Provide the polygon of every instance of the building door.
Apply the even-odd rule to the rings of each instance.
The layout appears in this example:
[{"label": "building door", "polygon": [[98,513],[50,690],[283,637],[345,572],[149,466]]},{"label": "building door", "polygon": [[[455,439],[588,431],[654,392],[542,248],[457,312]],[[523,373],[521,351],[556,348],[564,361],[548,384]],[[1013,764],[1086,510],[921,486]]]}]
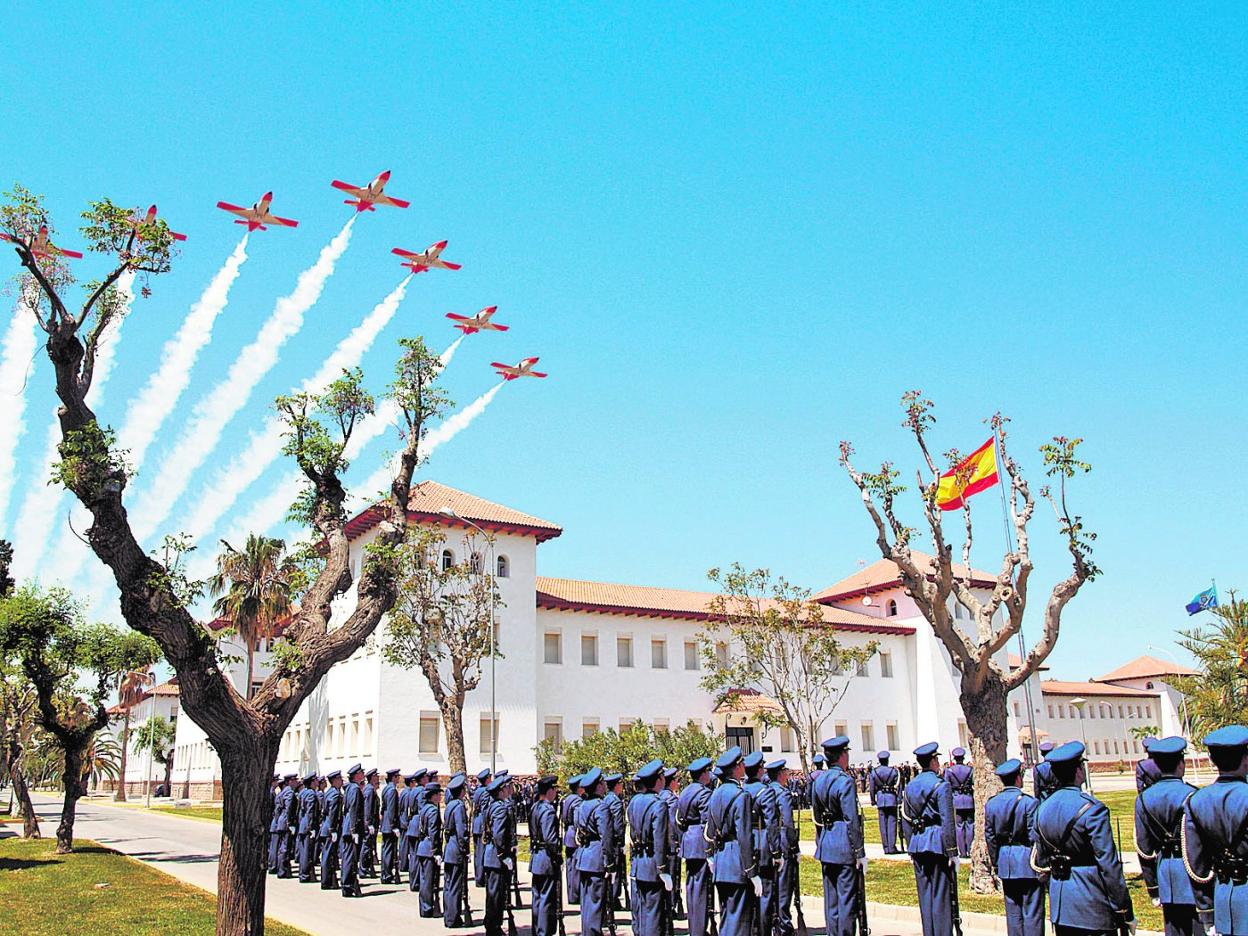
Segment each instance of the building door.
[{"label": "building door", "polygon": [[754,732],[752,728],[746,727],[727,727],[726,734],[728,747],[739,746],[744,754],[752,753],[755,749]]}]

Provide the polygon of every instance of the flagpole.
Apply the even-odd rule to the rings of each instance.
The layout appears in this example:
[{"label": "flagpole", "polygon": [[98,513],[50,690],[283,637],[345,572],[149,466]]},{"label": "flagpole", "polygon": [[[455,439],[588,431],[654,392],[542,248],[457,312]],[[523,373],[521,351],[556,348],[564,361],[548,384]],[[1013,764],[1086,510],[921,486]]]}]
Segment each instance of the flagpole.
[{"label": "flagpole", "polygon": [[[1011,554],[1014,550],[1012,530],[1004,481],[1001,476],[1004,466],[1001,450],[999,431],[994,428],[994,448],[997,460],[998,484],[1000,489],[1004,528],[1008,550]],[[1027,705],[1033,763],[1039,763],[1039,741],[1029,675],[1023,682],[1025,700]],[[1027,653],[1021,620],[1017,635],[1021,668],[1025,662]],[[1011,585],[1014,580],[1014,570],[1012,565],[1011,570]]]}]

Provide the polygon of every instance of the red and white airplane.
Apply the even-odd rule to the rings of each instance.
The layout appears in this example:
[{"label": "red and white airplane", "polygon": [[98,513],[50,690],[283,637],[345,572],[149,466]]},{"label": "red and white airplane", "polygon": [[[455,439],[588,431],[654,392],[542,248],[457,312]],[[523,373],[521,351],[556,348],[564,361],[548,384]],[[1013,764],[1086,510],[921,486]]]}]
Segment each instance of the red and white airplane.
[{"label": "red and white airplane", "polygon": [[267,230],[266,225],[276,225],[294,227],[298,225],[297,221],[272,215],[269,210],[272,199],[272,192],[267,192],[251,208],[246,208],[219,201],[217,207],[240,216],[241,220],[235,220],[235,224],[246,224],[249,231],[260,230]]},{"label": "red and white airplane", "polygon": [[515,366],[494,362],[490,365],[496,369],[498,375],[503,377],[506,382],[523,377],[546,378],[549,374],[533,371],[532,367],[538,362],[539,358],[533,357],[522,360]]},{"label": "red and white airplane", "polygon": [[[157,207],[153,204],[149,208],[145,214],[141,215],[137,213],[131,216],[129,220],[129,225],[137,232],[142,225],[154,223],[157,217]],[[171,231],[170,229],[170,234],[173,239],[179,241],[186,241],[186,235]]]},{"label": "red and white airplane", "polygon": [[496,311],[497,306],[492,306],[483,309],[474,315],[469,317],[453,313],[447,313],[446,317],[457,323],[452,326],[467,335],[482,331],[507,331],[509,326],[493,323],[492,317]]},{"label": "red and white airplane", "polygon": [[440,254],[447,245],[448,241],[444,240],[429,247],[423,252],[417,253],[399,248],[393,248],[392,253],[401,257],[405,258],[401,265],[409,268],[414,275],[432,268],[455,270],[461,269],[461,265],[440,259]]},{"label": "red and white airplane", "polygon": [[[80,252],[64,249],[53,245],[49,240],[47,225],[42,225],[35,237],[30,241],[29,248],[31,254],[36,257],[41,257],[49,259],[60,256],[78,259],[82,259],[84,255]],[[11,242],[16,243],[17,239],[9,235],[0,233],[0,239]]]},{"label": "red and white airplane", "polygon": [[361,188],[339,180],[332,181],[331,186],[350,194],[354,197],[343,202],[356,208],[356,212],[373,211],[378,204],[400,208],[409,208],[410,202],[385,195],[384,188],[392,173],[387,169],[366,186]]}]

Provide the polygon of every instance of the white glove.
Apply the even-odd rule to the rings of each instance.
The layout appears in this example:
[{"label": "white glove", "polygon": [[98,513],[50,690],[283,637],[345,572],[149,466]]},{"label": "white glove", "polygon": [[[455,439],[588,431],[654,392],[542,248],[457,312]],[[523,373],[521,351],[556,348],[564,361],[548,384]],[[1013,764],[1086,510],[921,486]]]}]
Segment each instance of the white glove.
[{"label": "white glove", "polygon": [[960,862],[961,860],[959,856],[955,855],[950,858],[951,867],[956,875],[960,866]]},{"label": "white glove", "polygon": [[507,868],[508,871],[514,871],[514,864],[510,858],[505,858],[502,860],[503,866]]},{"label": "white glove", "polygon": [[856,865],[863,873],[865,875],[868,865],[868,860],[866,856],[857,859]]},{"label": "white glove", "polygon": [[756,896],[761,898],[763,891],[763,885],[761,877],[757,875],[750,878]]},{"label": "white glove", "polygon": [[659,875],[660,879],[663,884],[665,889],[669,892],[673,890],[673,882],[672,877],[668,874],[664,873]]},{"label": "white glove", "polygon": [[1130,936],[1135,936],[1137,929],[1138,923],[1134,920],[1130,920],[1127,925]]},{"label": "white glove", "polygon": [[338,832],[331,832],[331,841],[336,844],[338,840]]},{"label": "white glove", "polygon": [[1205,936],[1217,936],[1215,929],[1214,924],[1210,923],[1205,925],[1204,930]]},{"label": "white glove", "polygon": [[1156,908],[1161,908],[1161,902],[1159,898],[1152,898],[1152,905]]}]

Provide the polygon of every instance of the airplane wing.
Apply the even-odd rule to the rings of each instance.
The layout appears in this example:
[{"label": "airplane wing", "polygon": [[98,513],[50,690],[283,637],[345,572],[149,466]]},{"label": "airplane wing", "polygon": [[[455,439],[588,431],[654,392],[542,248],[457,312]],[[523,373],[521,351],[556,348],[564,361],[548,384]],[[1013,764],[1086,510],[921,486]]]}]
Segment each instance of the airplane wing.
[{"label": "airplane wing", "polygon": [[84,258],[84,254],[76,251],[61,248],[53,245],[49,245],[49,250],[58,255],[78,259]]},{"label": "airplane wing", "polygon": [[458,270],[462,268],[461,264],[445,261],[438,259],[432,259],[429,265],[439,268],[453,270]]},{"label": "airplane wing", "polygon": [[250,209],[245,208],[220,201],[219,200],[217,207],[245,218],[248,217]]},{"label": "airplane wing", "polygon": [[399,208],[406,208],[410,206],[410,202],[400,199],[390,197],[383,194],[380,194],[375,197],[374,202],[376,204],[391,206]]},{"label": "airplane wing", "polygon": [[392,249],[392,254],[407,258],[411,258],[415,259],[420,257],[423,255],[397,247]]},{"label": "airplane wing", "polygon": [[528,376],[539,378],[546,378],[549,374],[542,372],[529,371]]},{"label": "airplane wing", "polygon": [[454,313],[447,313],[446,316],[448,318],[457,321],[465,322],[470,320],[469,317]]},{"label": "airplane wing", "polygon": [[295,220],[282,218],[268,214],[262,220],[266,223],[290,227],[297,227],[299,222]]},{"label": "airplane wing", "polygon": [[517,374],[519,369],[518,367],[497,362],[492,362],[490,366],[497,369],[500,373]]},{"label": "airplane wing", "polygon": [[366,189],[348,184],[339,180],[332,180],[331,186],[349,193],[358,198],[363,197],[366,193]]}]

